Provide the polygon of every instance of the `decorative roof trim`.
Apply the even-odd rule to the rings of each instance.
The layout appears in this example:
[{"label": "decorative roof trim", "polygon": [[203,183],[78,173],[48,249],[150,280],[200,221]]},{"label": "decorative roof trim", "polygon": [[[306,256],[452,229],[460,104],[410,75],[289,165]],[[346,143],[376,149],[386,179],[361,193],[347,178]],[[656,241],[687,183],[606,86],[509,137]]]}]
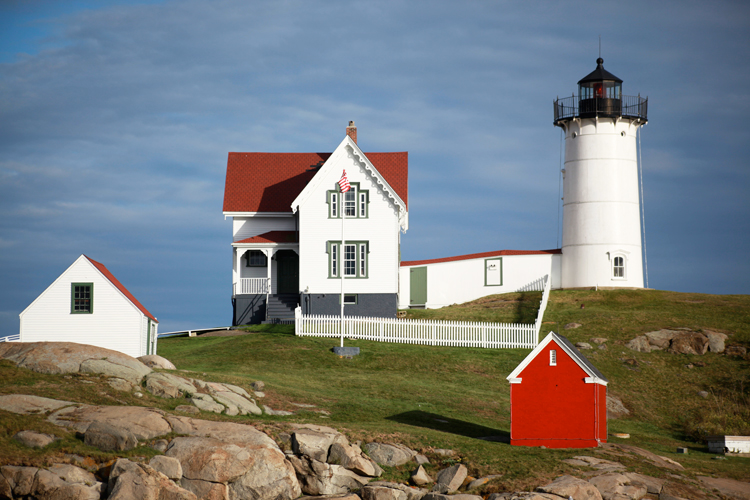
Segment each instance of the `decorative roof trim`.
[{"label": "decorative roof trim", "polygon": [[294,200],[291,205],[292,212],[296,213],[300,205],[303,204],[313,191],[317,189],[322,177],[321,172],[328,168],[330,163],[336,160],[345,153],[351,157],[368,171],[370,176],[381,188],[399,209],[399,224],[404,232],[408,227],[408,214],[405,203],[370,161],[350,136],[346,135],[339,145],[321,167],[312,179]]}]

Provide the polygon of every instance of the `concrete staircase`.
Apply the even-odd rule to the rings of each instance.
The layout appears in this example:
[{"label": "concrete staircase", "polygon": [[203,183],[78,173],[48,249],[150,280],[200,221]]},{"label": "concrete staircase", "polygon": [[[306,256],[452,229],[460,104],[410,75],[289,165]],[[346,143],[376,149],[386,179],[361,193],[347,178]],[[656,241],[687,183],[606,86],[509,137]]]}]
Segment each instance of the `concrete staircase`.
[{"label": "concrete staircase", "polygon": [[294,322],[294,311],[299,301],[299,294],[276,294],[268,296],[267,311],[268,311],[267,320],[262,323],[279,323]]}]

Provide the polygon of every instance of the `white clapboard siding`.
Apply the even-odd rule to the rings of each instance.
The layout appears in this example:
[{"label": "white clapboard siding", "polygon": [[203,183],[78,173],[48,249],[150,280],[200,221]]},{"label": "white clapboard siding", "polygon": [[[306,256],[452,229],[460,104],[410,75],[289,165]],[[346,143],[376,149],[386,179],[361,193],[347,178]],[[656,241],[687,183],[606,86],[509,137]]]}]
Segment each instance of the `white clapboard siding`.
[{"label": "white clapboard siding", "polygon": [[346,279],[345,289],[347,293],[398,293],[398,240],[399,234],[398,209],[372,178],[368,171],[350,156],[339,150],[328,159],[332,167],[318,172],[321,178],[314,191],[299,208],[300,226],[300,254],[305,264],[300,266],[300,289],[316,293],[339,293],[341,284],[339,279],[329,279],[328,274],[329,265],[326,241],[341,241],[341,219],[328,219],[327,191],[335,188],[345,168],[350,183],[359,183],[360,190],[369,190],[368,218],[345,219],[345,241],[369,241],[368,274],[367,279]]},{"label": "white clapboard siding", "polygon": [[[58,341],[85,344],[111,349],[136,357],[146,354],[146,339],[144,323],[145,316],[131,301],[91,264],[85,256],[81,256],[27,308],[20,314],[20,334],[22,342]],[[71,314],[71,283],[93,283],[93,314]]]},{"label": "white clapboard siding", "polygon": [[251,217],[233,216],[233,241],[238,241],[272,231],[296,231],[294,215],[290,212],[288,217],[271,217],[255,216]]}]

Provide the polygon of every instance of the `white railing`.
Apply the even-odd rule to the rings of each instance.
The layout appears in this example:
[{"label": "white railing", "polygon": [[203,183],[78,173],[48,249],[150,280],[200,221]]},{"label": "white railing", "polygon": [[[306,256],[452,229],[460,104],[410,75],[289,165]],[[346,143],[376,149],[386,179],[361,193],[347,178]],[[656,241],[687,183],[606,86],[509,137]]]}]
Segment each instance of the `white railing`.
[{"label": "white railing", "polygon": [[542,280],[544,290],[535,324],[521,324],[445,321],[385,318],[345,317],[342,324],[341,316],[321,316],[313,315],[303,316],[300,307],[295,308],[295,336],[332,337],[340,338],[342,326],[346,338],[399,343],[445,346],[480,347],[485,348],[533,348],[537,346],[544,311],[548,301],[550,286],[549,276],[545,276]]},{"label": "white railing", "polygon": [[525,285],[517,289],[516,292],[540,291],[544,291],[548,280],[548,275],[546,275]]},{"label": "white railing", "polygon": [[20,334],[14,334],[16,335],[12,335],[0,338],[0,342],[16,342],[20,341]]},{"label": "white railing", "polygon": [[551,280],[548,274],[542,278],[544,281],[543,293],[542,298],[535,323],[536,337],[538,339],[542,324],[543,316],[547,306],[549,298],[551,287]]},{"label": "white railing", "polygon": [[235,284],[234,294],[265,294],[270,293],[270,286],[271,288],[270,278],[240,278],[239,287]]}]

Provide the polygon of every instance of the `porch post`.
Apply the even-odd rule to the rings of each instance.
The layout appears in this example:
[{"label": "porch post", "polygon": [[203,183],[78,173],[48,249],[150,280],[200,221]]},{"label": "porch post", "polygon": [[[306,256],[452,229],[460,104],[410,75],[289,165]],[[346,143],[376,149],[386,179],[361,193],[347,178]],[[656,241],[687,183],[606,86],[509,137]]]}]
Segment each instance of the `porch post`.
[{"label": "porch post", "polygon": [[238,294],[237,289],[239,284],[240,291],[241,293],[241,258],[244,254],[243,249],[235,247],[236,265],[236,273],[233,292],[233,296]]}]

